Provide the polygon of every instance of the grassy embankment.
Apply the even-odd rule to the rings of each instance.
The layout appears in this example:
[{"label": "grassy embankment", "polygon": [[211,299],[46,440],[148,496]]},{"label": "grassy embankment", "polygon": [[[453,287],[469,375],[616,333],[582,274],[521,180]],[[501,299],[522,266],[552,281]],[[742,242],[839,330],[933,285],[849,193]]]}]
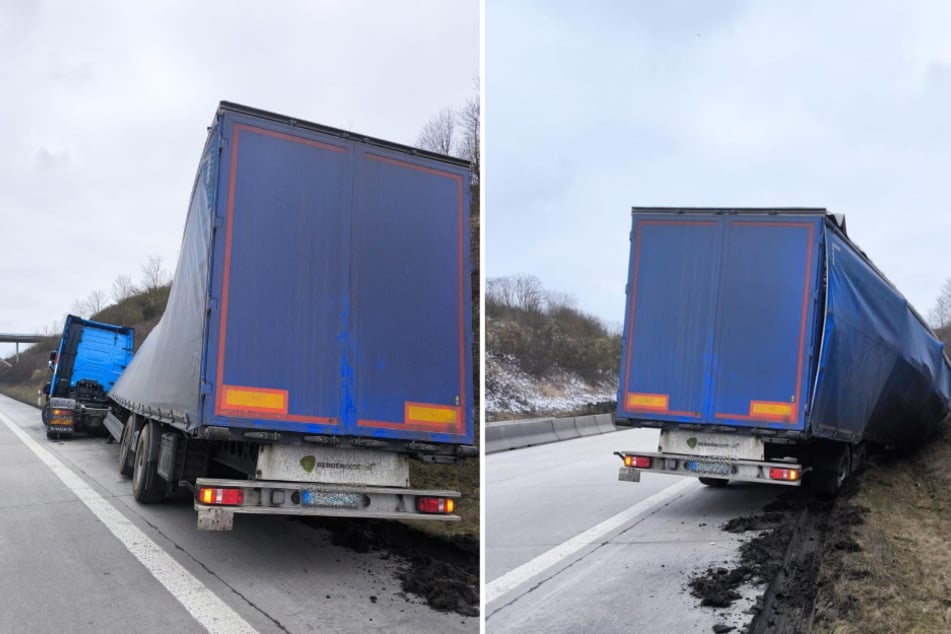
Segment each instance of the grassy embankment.
[{"label": "grassy embankment", "polygon": [[[842,550],[829,545],[819,575],[820,590],[817,599],[816,631],[839,634],[857,634],[905,632],[934,633],[951,631],[951,430],[946,420],[936,437],[925,444],[907,451],[874,457],[862,475],[858,492],[848,503],[868,509],[861,524],[850,527],[850,533],[859,547]],[[951,327],[937,332],[947,346],[951,343]]]},{"label": "grassy embankment", "polygon": [[849,502],[867,509],[862,523],[851,527],[851,535],[858,547],[840,550],[828,546],[819,575],[820,590],[817,599],[817,631],[842,634],[910,632],[935,633],[951,631],[951,468],[951,434],[946,421],[937,437],[925,445],[906,452],[874,458],[862,476],[858,492]]}]

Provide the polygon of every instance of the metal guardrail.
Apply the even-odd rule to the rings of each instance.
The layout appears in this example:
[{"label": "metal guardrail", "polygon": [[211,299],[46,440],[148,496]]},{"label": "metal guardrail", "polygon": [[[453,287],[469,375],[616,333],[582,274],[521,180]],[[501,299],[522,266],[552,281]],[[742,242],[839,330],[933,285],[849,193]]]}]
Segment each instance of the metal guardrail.
[{"label": "metal guardrail", "polygon": [[484,430],[485,453],[493,453],[566,440],[616,431],[612,414],[599,414],[594,415],[560,418],[547,418],[486,423]]}]

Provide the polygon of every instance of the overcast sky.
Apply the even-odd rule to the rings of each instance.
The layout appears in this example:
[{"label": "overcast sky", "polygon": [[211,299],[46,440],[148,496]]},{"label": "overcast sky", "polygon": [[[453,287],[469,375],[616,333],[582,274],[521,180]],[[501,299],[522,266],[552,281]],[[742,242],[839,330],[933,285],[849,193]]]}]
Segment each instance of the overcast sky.
[{"label": "overcast sky", "polygon": [[[474,78],[479,71],[479,5],[477,0],[403,0],[399,2],[347,0],[253,2],[232,0],[143,3],[138,2],[5,0],[0,6],[0,118],[5,124],[0,159],[0,332],[35,332],[62,318],[75,302],[97,289],[109,290],[120,273],[141,280],[140,265],[152,254],[160,255],[169,271],[175,267],[192,185],[208,126],[221,99],[412,145],[421,126],[443,106],[460,106],[475,93]],[[0,354],[10,354],[14,346],[0,344]]]},{"label": "overcast sky", "polygon": [[487,275],[535,274],[549,288],[574,295],[579,307],[619,326],[623,318],[631,206],[815,206],[846,214],[850,236],[923,314],[931,310],[943,281],[951,275],[951,36],[951,3],[941,0],[914,2],[645,1],[576,3],[565,0],[486,0],[485,218]]}]

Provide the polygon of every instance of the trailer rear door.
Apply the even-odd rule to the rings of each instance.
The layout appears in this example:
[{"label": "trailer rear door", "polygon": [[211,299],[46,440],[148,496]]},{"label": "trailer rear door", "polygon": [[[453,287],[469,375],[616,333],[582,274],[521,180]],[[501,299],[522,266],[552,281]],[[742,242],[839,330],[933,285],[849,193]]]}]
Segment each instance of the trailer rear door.
[{"label": "trailer rear door", "polygon": [[471,342],[467,335],[471,300],[465,255],[468,242],[468,183],[465,170],[423,162],[407,155],[378,148],[358,148],[355,176],[351,257],[352,339],[354,378],[352,396],[359,433],[404,438],[420,438],[421,432],[433,440],[447,441],[472,434],[466,414],[470,407]]},{"label": "trailer rear door", "polygon": [[649,216],[635,215],[633,234],[619,410],[620,417],[717,425],[804,429],[816,341],[816,311],[821,217],[805,216],[690,214]]},{"label": "trailer rear door", "polygon": [[349,222],[347,213],[352,199],[352,145],[336,138],[303,131],[290,135],[274,124],[230,117],[225,118],[227,144],[222,163],[217,209],[224,216],[218,223],[214,255],[213,312],[209,321],[209,345],[206,354],[206,381],[214,386],[213,399],[206,400],[219,424],[336,433],[340,431],[341,381],[345,342],[338,335],[345,327],[347,290],[349,278]]},{"label": "trailer rear door", "polygon": [[432,442],[472,443],[470,353],[468,261],[468,172],[465,167],[303,128],[228,112],[223,120],[226,143],[221,162],[212,273],[212,304],[206,360],[205,420],[219,425]]}]

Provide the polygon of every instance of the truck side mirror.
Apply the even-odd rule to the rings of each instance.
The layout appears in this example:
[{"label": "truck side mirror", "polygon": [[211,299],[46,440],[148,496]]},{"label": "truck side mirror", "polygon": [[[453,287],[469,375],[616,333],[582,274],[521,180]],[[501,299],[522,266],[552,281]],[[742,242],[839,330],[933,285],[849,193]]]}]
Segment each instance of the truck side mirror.
[{"label": "truck side mirror", "polygon": [[54,368],[56,361],[57,356],[57,352],[55,351],[50,351],[48,366],[50,370],[51,372]]}]

